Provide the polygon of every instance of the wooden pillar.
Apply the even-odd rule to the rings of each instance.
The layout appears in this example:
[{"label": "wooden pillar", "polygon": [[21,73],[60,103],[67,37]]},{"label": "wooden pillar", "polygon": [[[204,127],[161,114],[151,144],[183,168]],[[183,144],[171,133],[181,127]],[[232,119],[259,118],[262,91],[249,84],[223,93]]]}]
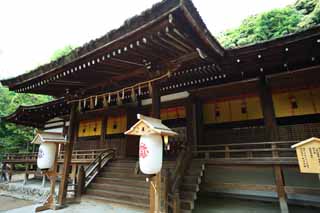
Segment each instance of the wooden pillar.
[{"label": "wooden pillar", "polygon": [[[202,106],[202,102],[196,98],[191,95],[188,99],[187,104],[187,132],[189,145],[194,146],[195,149],[197,147],[196,146],[204,143],[203,140],[203,133],[204,135],[203,128],[203,121]],[[190,135],[191,137],[188,136]]]},{"label": "wooden pillar", "polygon": [[[280,140],[280,136],[279,133],[276,119],[275,115],[275,111],[273,102],[271,89],[268,80],[264,77],[266,76],[263,76],[259,78],[259,89],[261,106],[263,113],[264,121],[266,132],[268,139],[272,141],[276,141]],[[289,212],[286,197],[284,186],[284,180],[281,167],[280,165],[275,165],[274,168],[275,177],[278,197],[280,205],[281,213],[285,213]],[[273,152],[273,157],[278,157],[277,153]]]},{"label": "wooden pillar", "polygon": [[72,103],[71,108],[69,123],[68,136],[68,140],[66,144],[65,143],[64,155],[64,159],[62,175],[60,185],[58,198],[58,202],[60,205],[64,205],[66,200],[67,193],[68,181],[70,171],[70,167],[72,155],[73,146],[76,135],[77,123],[77,117],[78,112],[77,111],[77,107],[76,103]]},{"label": "wooden pillar", "polygon": [[[161,172],[157,173],[154,177],[150,178],[150,190],[149,188],[150,196],[150,201],[149,199],[150,205],[150,213],[155,213],[161,212],[161,206],[160,208],[161,202],[161,176]],[[157,82],[153,82],[152,85],[152,105],[151,116],[155,118],[160,118],[161,98],[159,85]]]},{"label": "wooden pillar", "polygon": [[[107,120],[107,116],[104,116],[103,120],[102,118],[101,134],[100,138],[101,148],[105,148],[107,147],[106,140],[106,136]],[[108,148],[110,148],[109,146]]]},{"label": "wooden pillar", "polygon": [[275,165],[274,168],[275,177],[277,192],[280,206],[281,212],[282,213],[288,213],[289,211],[287,203],[286,195],[284,185],[285,187],[284,180],[284,179],[281,166],[279,165]]},{"label": "wooden pillar", "polygon": [[187,138],[186,144],[187,146],[191,146],[194,145],[195,141],[194,134],[195,122],[193,118],[194,118],[194,108],[195,104],[193,102],[191,98],[188,98],[186,105],[186,128]]},{"label": "wooden pillar", "polygon": [[269,140],[274,141],[276,141],[280,139],[278,129],[277,122],[276,120],[274,106],[272,97],[272,93],[268,82],[264,75],[263,76],[259,78],[259,89],[261,106],[263,114],[265,127],[267,136]]}]

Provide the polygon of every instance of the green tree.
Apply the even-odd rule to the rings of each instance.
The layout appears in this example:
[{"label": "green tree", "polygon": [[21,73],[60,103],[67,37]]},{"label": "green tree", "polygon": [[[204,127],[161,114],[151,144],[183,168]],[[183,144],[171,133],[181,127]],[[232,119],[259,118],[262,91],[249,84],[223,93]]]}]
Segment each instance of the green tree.
[{"label": "green tree", "polygon": [[[0,120],[0,162],[4,153],[20,152],[31,151],[27,149],[27,143],[31,141],[34,136],[34,128],[22,126],[9,123],[3,120]],[[28,106],[29,105],[34,105],[44,103],[53,100],[53,98],[48,96],[31,94],[16,93],[4,87],[0,83],[0,98],[1,96],[0,105],[0,118],[10,114],[14,112],[20,105]],[[69,54],[75,47],[68,45],[67,46],[54,52],[50,60],[56,60],[61,57]]]},{"label": "green tree", "polygon": [[231,48],[255,43],[276,38],[308,28],[318,24],[320,24],[320,0],[298,0],[294,5],[290,5],[286,7],[269,11],[252,16],[248,17],[247,19],[243,20],[240,26],[234,29],[228,30],[218,35],[218,39],[224,47]]}]

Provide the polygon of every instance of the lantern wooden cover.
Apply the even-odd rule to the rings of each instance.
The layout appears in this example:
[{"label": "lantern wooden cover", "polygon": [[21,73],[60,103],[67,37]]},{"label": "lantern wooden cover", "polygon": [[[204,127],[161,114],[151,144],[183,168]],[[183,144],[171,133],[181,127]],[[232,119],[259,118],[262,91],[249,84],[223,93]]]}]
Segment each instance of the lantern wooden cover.
[{"label": "lantern wooden cover", "polygon": [[168,127],[164,125],[160,119],[157,119],[139,114],[138,113],[137,117],[139,120],[137,123],[132,126],[129,130],[125,132],[125,134],[130,135],[135,135],[140,136],[145,135],[158,134],[162,136],[173,136],[177,135],[177,133],[173,131]]},{"label": "lantern wooden cover", "polygon": [[316,173],[320,174],[320,139],[318,138],[313,137],[311,138],[296,144],[291,147],[296,149],[297,157],[298,157],[299,165],[301,173]]},{"label": "lantern wooden cover", "polygon": [[61,133],[49,132],[41,132],[39,131],[31,143],[32,144],[52,143],[60,144],[62,143],[62,144],[66,143],[66,139]]}]

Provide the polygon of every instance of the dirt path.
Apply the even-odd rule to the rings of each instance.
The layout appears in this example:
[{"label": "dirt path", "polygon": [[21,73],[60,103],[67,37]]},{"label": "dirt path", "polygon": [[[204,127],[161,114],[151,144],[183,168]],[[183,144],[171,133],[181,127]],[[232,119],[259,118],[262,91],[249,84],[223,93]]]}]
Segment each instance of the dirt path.
[{"label": "dirt path", "polygon": [[0,195],[0,212],[3,212],[9,210],[26,206],[31,205],[32,205],[32,201],[30,201],[18,199],[11,197]]}]

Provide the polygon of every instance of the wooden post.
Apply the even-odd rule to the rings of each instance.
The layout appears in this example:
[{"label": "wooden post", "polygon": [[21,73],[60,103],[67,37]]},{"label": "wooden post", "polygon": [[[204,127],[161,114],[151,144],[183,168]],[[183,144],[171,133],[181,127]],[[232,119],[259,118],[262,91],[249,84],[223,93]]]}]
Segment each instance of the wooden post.
[{"label": "wooden post", "polygon": [[173,213],[180,213],[180,196],[178,192],[177,191],[174,195],[173,202]]},{"label": "wooden post", "polygon": [[288,213],[289,211],[287,203],[285,190],[284,185],[284,180],[282,170],[280,165],[275,165],[274,168],[276,184],[278,197],[280,205],[281,213]]},{"label": "wooden post", "polygon": [[80,166],[77,178],[77,190],[76,194],[77,200],[80,198],[83,193],[85,189],[85,171],[83,166]]},{"label": "wooden post", "polygon": [[10,166],[8,174],[9,177],[8,178],[10,183],[12,180],[13,172],[14,164],[10,164]]},{"label": "wooden post", "polygon": [[50,186],[50,194],[49,196],[42,206],[37,207],[34,212],[38,212],[48,210],[48,209],[55,210],[57,209],[55,198],[55,188],[57,176],[58,175],[57,173],[58,161],[57,163],[58,157],[58,144],[56,144],[56,150],[53,167],[51,171],[47,171],[46,174],[50,180],[51,185]]},{"label": "wooden post", "polygon": [[195,104],[193,103],[192,98],[189,97],[186,104],[185,109],[186,107],[186,122],[187,140],[187,146],[191,146],[196,145],[193,143],[197,141],[195,140],[194,139],[194,132],[195,120],[193,119],[194,111]]},{"label": "wooden post", "polygon": [[277,124],[272,96],[271,90],[268,83],[267,79],[263,76],[259,78],[259,84],[260,100],[261,106],[263,113],[265,127],[268,139],[272,141],[276,141],[280,139]]},{"label": "wooden post", "polygon": [[43,174],[42,181],[42,187],[45,187],[46,180],[46,176],[44,175]]},{"label": "wooden post", "polygon": [[[104,116],[104,118],[102,120],[101,134],[100,138],[101,148],[107,148],[106,140],[106,136],[107,120],[107,116]],[[110,148],[109,146],[108,148]]]},{"label": "wooden post", "polygon": [[[161,172],[160,172],[151,178],[150,185],[150,209],[150,213],[155,213],[161,212],[160,203],[161,205]],[[160,118],[161,98],[160,92],[159,85],[157,82],[153,82],[151,86],[152,86],[152,105],[151,116],[155,118]]]},{"label": "wooden post", "polygon": [[23,185],[27,184],[28,179],[29,175],[29,164],[26,164],[25,173],[25,175]]},{"label": "wooden post", "polygon": [[77,116],[78,112],[77,111],[77,107],[76,103],[72,103],[70,116],[68,134],[68,140],[66,144],[65,143],[64,158],[63,169],[62,174],[59,191],[58,202],[60,205],[64,205],[66,200],[67,193],[68,181],[70,170],[70,166],[74,141],[76,135],[77,123]]}]

